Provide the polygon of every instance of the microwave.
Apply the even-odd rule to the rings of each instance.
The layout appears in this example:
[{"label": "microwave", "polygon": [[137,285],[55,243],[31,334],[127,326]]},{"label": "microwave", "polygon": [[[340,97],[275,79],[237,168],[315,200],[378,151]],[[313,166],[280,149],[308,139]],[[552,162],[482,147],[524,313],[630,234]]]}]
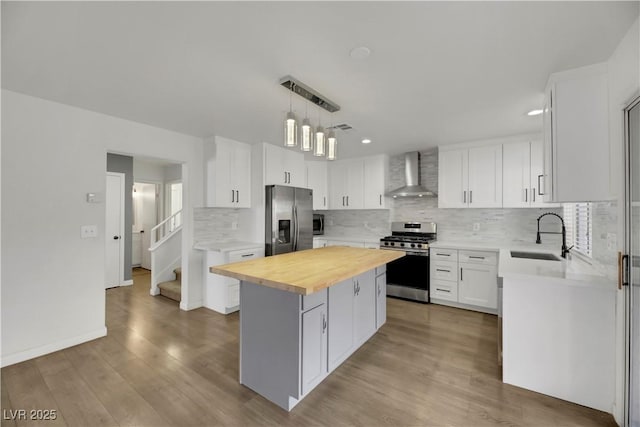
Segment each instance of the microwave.
[{"label": "microwave", "polygon": [[324,215],[322,214],[313,214],[313,235],[324,235]]}]

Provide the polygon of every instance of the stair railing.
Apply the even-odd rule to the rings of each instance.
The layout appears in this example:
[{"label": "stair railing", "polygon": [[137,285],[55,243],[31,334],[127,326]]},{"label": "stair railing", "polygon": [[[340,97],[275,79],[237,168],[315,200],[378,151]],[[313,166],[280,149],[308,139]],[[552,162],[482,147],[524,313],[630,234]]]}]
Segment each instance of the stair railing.
[{"label": "stair railing", "polygon": [[165,241],[182,228],[183,221],[182,220],[182,210],[179,210],[152,228],[150,240],[151,238],[150,250],[153,250],[159,246]]}]

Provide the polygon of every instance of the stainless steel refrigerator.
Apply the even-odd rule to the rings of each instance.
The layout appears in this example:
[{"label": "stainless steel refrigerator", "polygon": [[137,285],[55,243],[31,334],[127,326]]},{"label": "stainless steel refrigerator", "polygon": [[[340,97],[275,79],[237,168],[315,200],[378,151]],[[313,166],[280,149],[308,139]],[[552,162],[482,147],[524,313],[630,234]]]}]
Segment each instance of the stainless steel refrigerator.
[{"label": "stainless steel refrigerator", "polygon": [[281,254],[300,250],[311,249],[313,245],[313,226],[312,193],[311,189],[272,185],[266,187],[266,197],[265,252],[266,256]]}]

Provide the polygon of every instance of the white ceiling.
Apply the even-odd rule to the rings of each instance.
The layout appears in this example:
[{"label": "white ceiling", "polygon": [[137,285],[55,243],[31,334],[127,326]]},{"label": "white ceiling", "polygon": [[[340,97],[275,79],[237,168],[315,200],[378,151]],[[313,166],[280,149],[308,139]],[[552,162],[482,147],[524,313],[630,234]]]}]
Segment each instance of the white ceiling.
[{"label": "white ceiling", "polygon": [[[607,60],[638,15],[638,2],[163,2],[2,2],[2,87],[48,99],[196,136],[220,135],[251,143],[263,141],[280,144],[284,114],[289,104],[289,92],[278,84],[280,77],[291,75],[338,103],[343,109],[332,115],[324,111],[323,124],[349,123],[355,130],[339,134],[339,157],[401,152],[448,143],[541,131],[541,117],[526,117],[527,110],[540,107],[549,73]],[[349,57],[351,48],[369,46],[372,56],[360,62]],[[304,100],[294,95],[293,104],[297,114],[305,114]],[[319,112],[313,106],[310,115],[315,123]],[[364,136],[374,141],[366,146],[359,143]]]}]

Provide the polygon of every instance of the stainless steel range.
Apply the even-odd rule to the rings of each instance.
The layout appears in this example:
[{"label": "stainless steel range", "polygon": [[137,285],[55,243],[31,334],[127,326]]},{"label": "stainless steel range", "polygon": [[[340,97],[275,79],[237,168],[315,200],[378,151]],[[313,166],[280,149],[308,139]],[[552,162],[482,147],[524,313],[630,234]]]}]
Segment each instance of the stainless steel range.
[{"label": "stainless steel range", "polygon": [[429,291],[429,272],[430,268],[429,261],[429,243],[437,239],[436,223],[407,222],[409,223],[393,222],[391,227],[392,235],[380,239],[380,249],[405,251],[406,256],[387,264],[387,295],[424,302],[430,302]]}]

